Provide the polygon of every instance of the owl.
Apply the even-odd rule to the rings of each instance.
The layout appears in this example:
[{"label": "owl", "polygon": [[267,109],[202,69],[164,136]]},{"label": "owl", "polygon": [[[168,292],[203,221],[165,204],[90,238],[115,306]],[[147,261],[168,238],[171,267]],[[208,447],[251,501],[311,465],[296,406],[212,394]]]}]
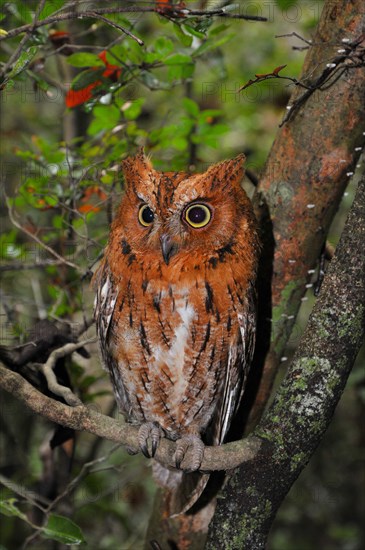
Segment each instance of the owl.
[{"label": "owl", "polygon": [[[103,362],[110,375],[117,403],[127,420],[140,426],[138,438],[141,450],[147,457],[153,457],[162,436],[176,442],[175,460],[177,471],[171,471],[155,463],[155,476],[171,491],[171,510],[175,513],[186,511],[198,499],[210,476],[202,473],[194,477],[190,472],[199,470],[205,445],[219,445],[224,441],[242,397],[254,349],[256,320],[255,283],[260,248],[257,225],[250,201],[240,184],[243,176],[244,155],[212,166],[205,173],[157,172],[141,150],[136,157],[127,158],[123,163],[126,190],[111,227],[109,239],[102,262],[94,277],[96,291],[95,318]],[[189,472],[184,471],[184,459],[189,448]],[[176,496],[185,482],[184,498]]]}]

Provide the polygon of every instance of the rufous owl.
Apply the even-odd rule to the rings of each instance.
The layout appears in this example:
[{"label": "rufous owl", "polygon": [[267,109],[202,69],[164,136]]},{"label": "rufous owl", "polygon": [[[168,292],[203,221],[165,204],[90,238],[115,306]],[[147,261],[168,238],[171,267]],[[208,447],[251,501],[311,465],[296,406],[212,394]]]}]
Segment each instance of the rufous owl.
[{"label": "rufous owl", "polygon": [[243,176],[244,155],[211,166],[205,173],[157,172],[141,150],[136,157],[127,158],[123,163],[126,190],[112,225],[104,257],[93,279],[96,287],[95,317],[104,365],[109,372],[118,405],[128,421],[139,425],[139,443],[142,451],[147,457],[154,456],[161,436],[176,441],[176,471],[169,471],[157,463],[154,469],[160,483],[166,485],[176,495],[172,498],[171,513],[186,511],[198,499],[209,477],[206,473],[195,477],[194,490],[183,498],[177,496],[179,487],[191,473],[182,472],[186,450],[191,447],[193,459],[188,471],[199,470],[205,445],[222,445],[241,400],[254,349],[256,324],[255,282],[260,248],[256,221],[250,201],[240,184]]}]

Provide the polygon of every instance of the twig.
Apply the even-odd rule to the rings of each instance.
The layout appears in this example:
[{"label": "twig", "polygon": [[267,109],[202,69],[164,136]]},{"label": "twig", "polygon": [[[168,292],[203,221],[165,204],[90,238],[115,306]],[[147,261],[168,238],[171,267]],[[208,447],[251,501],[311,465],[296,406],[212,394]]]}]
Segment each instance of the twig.
[{"label": "twig", "polygon": [[287,65],[282,65],[275,68],[272,72],[268,73],[260,74],[255,74],[255,80],[250,80],[245,84],[238,89],[238,93],[255,84],[269,79],[281,79],[288,80],[298,86],[311,90],[311,88],[303,83],[292,77],[281,75],[279,74],[281,70],[283,70]]},{"label": "twig", "polygon": [[112,454],[118,449],[120,448],[120,444],[116,444],[103,456],[85,463],[82,467],[78,475],[70,481],[64,491],[60,494],[50,503],[45,511],[47,513],[51,512],[60,501],[72,493],[76,489],[79,484],[91,470],[92,467],[96,465],[104,462],[109,459]]},{"label": "twig", "polygon": [[[35,30],[38,20],[40,14],[45,4],[45,0],[41,0],[37,8],[32,24],[28,25],[28,29],[16,49],[2,68],[0,72],[0,75],[5,75],[11,66],[12,68],[13,63],[17,61],[23,50],[25,43],[30,39],[31,33]],[[7,34],[5,37],[9,36]]]},{"label": "twig", "polygon": [[[287,112],[279,126],[280,128],[293,117],[294,113],[298,111],[299,107],[307,101],[316,90],[324,91],[334,84],[343,74],[346,70],[364,67],[365,63],[365,48],[361,46],[365,36],[363,34],[352,42],[344,45],[345,52],[334,57],[330,62],[326,63],[326,67],[316,80],[309,86],[302,86],[307,88],[305,92],[289,106]],[[330,82],[327,86],[323,85]],[[341,74],[337,75],[338,71]],[[336,78],[333,77],[337,74]]]},{"label": "twig", "polygon": [[8,210],[9,218],[13,225],[23,232],[53,256],[58,259],[61,264],[67,265],[73,268],[79,272],[79,274],[83,272],[80,267],[59,255],[56,251],[47,245],[34,234],[28,230],[24,227],[15,219],[14,214],[9,198],[5,194],[5,199]]},{"label": "twig", "polygon": [[303,37],[297,33],[295,32],[291,32],[293,33],[288,33],[280,35],[275,35],[275,38],[289,37],[293,37],[293,36],[301,40],[307,44],[307,46],[303,47],[297,47],[293,46],[293,49],[300,50],[305,50],[309,49],[309,47],[313,46],[313,44],[312,40],[308,40]]},{"label": "twig", "polygon": [[45,507],[51,505],[50,501],[43,496],[33,491],[29,490],[25,486],[20,485],[0,474],[0,483],[8,489],[29,502],[34,506],[38,507],[42,512],[46,512],[47,508]]},{"label": "twig", "polygon": [[[71,11],[64,13],[54,14],[40,21],[36,21],[30,24],[23,25],[15,29],[9,30],[5,36],[0,36],[0,41],[14,37],[26,32],[32,31],[40,27],[63,21],[69,20],[90,18],[93,19],[97,18],[101,15],[117,13],[152,13],[161,14],[159,10],[154,7],[132,6],[130,7],[100,8],[96,10],[86,10],[82,12]],[[178,10],[175,6],[174,10],[177,16],[188,16],[213,17],[215,16],[252,21],[266,22],[267,18],[259,16],[236,14],[231,14],[223,9],[215,10],[188,10],[190,9]],[[170,15],[171,17],[175,14],[171,11]]]},{"label": "twig", "polygon": [[100,15],[96,13],[94,13],[93,17],[108,24],[110,26],[119,30],[134,40],[140,45],[143,46],[144,42],[131,32],[127,29],[115,23],[109,19]]},{"label": "twig", "polygon": [[49,356],[45,364],[36,363],[36,365],[40,367],[47,381],[48,389],[56,395],[63,397],[67,404],[71,406],[77,406],[82,405],[81,400],[74,394],[70,388],[59,384],[53,370],[58,359],[69,355],[89,343],[95,342],[95,337],[76,344],[69,343],[53,351]]}]

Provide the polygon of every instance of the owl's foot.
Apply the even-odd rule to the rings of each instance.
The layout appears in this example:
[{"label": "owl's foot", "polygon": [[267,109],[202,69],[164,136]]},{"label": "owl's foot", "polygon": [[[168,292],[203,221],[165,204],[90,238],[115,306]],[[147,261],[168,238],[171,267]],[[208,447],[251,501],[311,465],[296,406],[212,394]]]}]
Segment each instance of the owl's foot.
[{"label": "owl's foot", "polygon": [[[161,438],[163,434],[161,428],[157,422],[146,422],[140,426],[138,434],[138,441],[140,448],[142,452],[146,458],[152,458],[155,454]],[[149,439],[151,443],[151,451],[150,453],[149,446]]]},{"label": "owl's foot", "polygon": [[175,462],[177,468],[180,468],[181,464],[186,457],[189,462],[189,468],[182,468],[187,472],[191,472],[195,471],[199,469],[202,462],[205,446],[199,435],[190,434],[184,436],[176,441],[176,449],[174,457]]}]

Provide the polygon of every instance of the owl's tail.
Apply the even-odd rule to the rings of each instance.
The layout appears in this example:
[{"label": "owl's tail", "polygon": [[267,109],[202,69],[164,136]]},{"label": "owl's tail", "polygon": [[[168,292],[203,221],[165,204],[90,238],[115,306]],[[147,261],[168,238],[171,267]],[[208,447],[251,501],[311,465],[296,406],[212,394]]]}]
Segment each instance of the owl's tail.
[{"label": "owl's tail", "polygon": [[203,474],[199,472],[185,473],[182,471],[169,469],[154,461],[153,464],[153,477],[158,484],[165,489],[166,495],[165,500],[168,516],[171,517],[187,512],[198,500],[202,494],[210,478],[210,474]]}]

